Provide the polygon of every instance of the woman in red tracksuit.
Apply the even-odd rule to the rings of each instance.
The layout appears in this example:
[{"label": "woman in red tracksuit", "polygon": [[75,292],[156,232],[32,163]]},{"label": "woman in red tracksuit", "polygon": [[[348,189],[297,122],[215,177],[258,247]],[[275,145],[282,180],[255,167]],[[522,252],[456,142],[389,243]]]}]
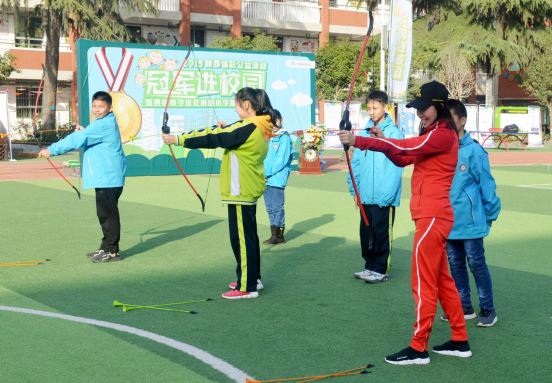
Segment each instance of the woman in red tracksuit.
[{"label": "woman in red tracksuit", "polygon": [[450,191],[457,165],[459,145],[458,137],[450,112],[447,107],[448,91],[444,85],[435,81],[422,85],[415,100],[406,105],[417,109],[417,114],[421,121],[420,136],[407,139],[386,139],[378,128],[372,129],[372,137],[356,137],[346,130],[339,133],[341,142],[363,150],[382,151],[395,165],[403,167],[414,164],[411,184],[412,192],[410,207],[415,226],[412,266],[412,288],[415,301],[416,321],[414,327],[414,333],[410,346],[397,353],[386,357],[386,362],[394,364],[426,364],[430,362],[428,351],[428,342],[436,312],[438,299],[449,321],[452,332],[452,340],[442,345],[433,347],[433,352],[462,357],[468,357],[472,355],[468,342],[461,301],[453,279],[449,272],[446,249],[446,240],[453,226],[454,215],[450,200]]}]

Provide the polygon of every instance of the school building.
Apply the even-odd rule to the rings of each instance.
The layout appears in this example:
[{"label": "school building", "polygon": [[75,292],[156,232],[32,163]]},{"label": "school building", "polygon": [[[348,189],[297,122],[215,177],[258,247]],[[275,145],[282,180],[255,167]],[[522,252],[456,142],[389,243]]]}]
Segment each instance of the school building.
[{"label": "school building", "polygon": [[[189,40],[197,47],[208,47],[216,36],[226,36],[237,37],[250,34],[256,29],[276,37],[278,46],[285,52],[304,52],[313,53],[330,38],[344,39],[348,37],[356,41],[364,40],[368,26],[368,14],[365,1],[337,0],[195,0],[159,0],[158,16],[130,13],[122,15],[125,23],[152,45],[188,45]],[[15,30],[14,14],[0,20],[0,53],[8,51],[17,58],[15,65],[21,72],[12,74],[8,80],[0,83],[0,92],[7,92],[8,113],[11,126],[18,118],[32,118],[42,71],[41,64],[45,62],[45,40],[41,17],[33,13],[34,8],[40,4],[40,0],[28,0],[28,9],[21,4],[18,30]],[[72,100],[76,100],[76,62],[74,44],[69,35],[60,37],[60,56],[58,80],[57,120],[60,124],[69,121],[71,114],[76,115],[76,105],[72,105]],[[512,75],[496,77],[490,81],[478,73],[478,87],[473,102],[484,103],[491,94],[494,105],[516,105],[534,102],[518,84],[524,79],[521,67],[519,72],[511,71]],[[391,0],[380,0],[374,15],[375,21],[373,35],[381,34],[382,24],[389,25]]]}]

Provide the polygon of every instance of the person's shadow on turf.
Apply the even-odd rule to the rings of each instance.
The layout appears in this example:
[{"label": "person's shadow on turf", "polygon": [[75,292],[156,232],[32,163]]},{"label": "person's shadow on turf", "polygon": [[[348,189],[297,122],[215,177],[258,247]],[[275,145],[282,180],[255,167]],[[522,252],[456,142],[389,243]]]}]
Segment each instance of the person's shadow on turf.
[{"label": "person's shadow on turf", "polygon": [[286,242],[289,242],[297,238],[306,233],[326,224],[333,222],[335,219],[335,214],[325,214],[321,216],[313,218],[300,222],[296,223],[289,229],[285,235]]},{"label": "person's shadow on turf", "polygon": [[204,231],[225,220],[220,219],[216,219],[189,226],[182,226],[176,229],[152,231],[156,229],[151,229],[141,234],[141,238],[146,235],[158,235],[156,236],[142,241],[122,253],[124,259],[146,252],[164,244],[183,239]]}]

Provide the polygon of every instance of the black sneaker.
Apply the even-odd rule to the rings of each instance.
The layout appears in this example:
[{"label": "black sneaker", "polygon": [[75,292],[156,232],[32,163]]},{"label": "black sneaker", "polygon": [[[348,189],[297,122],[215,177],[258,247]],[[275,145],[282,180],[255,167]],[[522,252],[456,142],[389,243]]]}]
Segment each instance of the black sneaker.
[{"label": "black sneaker", "polygon": [[490,327],[494,325],[497,321],[497,317],[496,312],[495,310],[491,310],[485,309],[482,308],[480,313],[479,321],[478,319],[477,326],[480,327]]},{"label": "black sneaker", "polygon": [[395,354],[387,356],[385,359],[385,361],[391,364],[401,365],[418,364],[429,364],[430,360],[429,356],[428,351],[420,352],[410,347],[408,347]]},{"label": "black sneaker", "polygon": [[432,351],[436,353],[444,355],[457,356],[462,358],[466,358],[472,356],[472,353],[468,341],[455,341],[451,340],[441,345],[433,347]]},{"label": "black sneaker", "polygon": [[[470,307],[462,307],[465,320],[474,319],[476,316],[475,311],[472,306],[468,306]],[[440,318],[440,320],[445,321],[449,321],[445,314],[443,314]]]},{"label": "black sneaker", "polygon": [[104,263],[108,262],[121,261],[120,253],[119,252],[115,253],[104,252],[97,255],[92,258],[92,262],[97,263]]},{"label": "black sneaker", "polygon": [[97,255],[105,253],[103,252],[105,251],[100,249],[98,250],[97,250],[93,252],[86,254],[86,257],[90,258],[90,259]]}]

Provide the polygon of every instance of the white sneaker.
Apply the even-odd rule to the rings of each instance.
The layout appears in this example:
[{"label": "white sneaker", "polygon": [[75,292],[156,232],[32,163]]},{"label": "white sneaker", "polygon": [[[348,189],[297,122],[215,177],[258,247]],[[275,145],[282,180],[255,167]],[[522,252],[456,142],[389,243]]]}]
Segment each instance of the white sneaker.
[{"label": "white sneaker", "polygon": [[363,279],[369,276],[372,272],[372,271],[367,269],[360,272],[356,272],[354,273],[354,277],[358,279]]},{"label": "white sneaker", "polygon": [[368,277],[364,278],[364,279],[366,283],[378,283],[388,281],[389,277],[388,274],[381,274],[376,272],[372,272]]},{"label": "white sneaker", "polygon": [[[260,279],[258,279],[257,282],[257,290],[262,290],[264,288],[263,284],[262,284]],[[231,289],[235,289],[237,285],[237,284],[235,281],[234,283],[230,283],[229,286]]]}]

